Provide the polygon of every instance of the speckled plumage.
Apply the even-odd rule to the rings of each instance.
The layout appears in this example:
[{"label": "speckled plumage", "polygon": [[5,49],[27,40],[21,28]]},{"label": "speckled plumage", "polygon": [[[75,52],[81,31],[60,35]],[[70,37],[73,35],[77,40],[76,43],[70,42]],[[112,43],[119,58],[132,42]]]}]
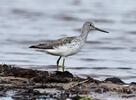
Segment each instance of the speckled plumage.
[{"label": "speckled plumage", "polygon": [[66,45],[64,44],[71,43],[71,41],[76,37],[66,37],[56,40],[50,41],[50,42],[37,45],[30,46],[30,48],[34,48],[43,49],[53,49],[59,46]]}]

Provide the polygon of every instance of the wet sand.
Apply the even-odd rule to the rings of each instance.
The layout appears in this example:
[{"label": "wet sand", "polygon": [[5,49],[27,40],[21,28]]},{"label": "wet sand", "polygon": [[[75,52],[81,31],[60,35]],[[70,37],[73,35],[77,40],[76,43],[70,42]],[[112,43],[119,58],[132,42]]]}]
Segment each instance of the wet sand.
[{"label": "wet sand", "polygon": [[[9,97],[11,100],[15,100],[40,99],[46,99],[65,100],[68,98],[71,100],[77,100],[84,99],[82,100],[89,98],[89,100],[108,100],[123,99],[132,100],[136,99],[136,83],[134,82],[129,83],[129,84],[124,82],[120,79],[116,77],[112,78],[108,78],[103,81],[97,80],[89,76],[85,78],[82,78],[67,71],[63,72],[57,71],[48,72],[50,71],[41,71],[37,70],[20,68],[17,66],[4,65],[0,65],[0,94],[1,98],[5,98],[5,100],[8,100]],[[114,98],[114,99],[111,98],[115,97]],[[110,98],[112,99],[107,99]]]}]

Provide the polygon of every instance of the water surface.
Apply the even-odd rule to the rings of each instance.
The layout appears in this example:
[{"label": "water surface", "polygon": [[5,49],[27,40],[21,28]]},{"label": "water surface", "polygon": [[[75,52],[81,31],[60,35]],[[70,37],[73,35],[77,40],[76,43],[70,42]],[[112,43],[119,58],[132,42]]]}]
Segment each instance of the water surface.
[{"label": "water surface", "polygon": [[99,32],[93,32],[89,34],[87,43],[82,50],[77,55],[71,56],[66,59],[66,70],[78,74],[85,76],[87,75],[91,75],[96,78],[103,79],[107,77],[117,76],[128,82],[136,81],[136,56],[136,27],[136,1],[134,0],[87,0],[53,0],[0,0],[0,36],[0,47],[1,45],[0,54],[0,62],[8,64],[18,65],[22,67],[29,67],[37,69],[56,70],[56,61],[58,57],[53,56],[42,53],[29,48],[28,47],[33,44],[42,43],[42,42],[57,39],[66,36],[74,36],[80,34],[80,29],[82,25],[86,20],[90,20],[94,22],[96,26],[106,30],[110,32],[110,34],[106,34]]}]

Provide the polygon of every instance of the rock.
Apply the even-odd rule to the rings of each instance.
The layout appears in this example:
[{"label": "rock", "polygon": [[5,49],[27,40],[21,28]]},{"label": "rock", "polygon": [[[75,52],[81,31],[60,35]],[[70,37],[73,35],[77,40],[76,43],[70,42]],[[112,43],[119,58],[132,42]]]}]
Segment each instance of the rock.
[{"label": "rock", "polygon": [[109,82],[107,81],[117,84],[125,84],[122,80],[116,77],[112,77],[114,78],[108,78],[103,81],[107,82]]},{"label": "rock", "polygon": [[69,82],[69,78],[73,78],[73,76],[70,72],[66,71],[64,72],[57,71],[49,73],[49,77],[48,75],[40,74],[32,79],[32,81],[37,82],[45,83],[50,82],[50,83],[54,82],[61,83],[65,83]]},{"label": "rock", "polygon": [[123,91],[122,92],[127,94],[131,94],[132,92],[130,88],[123,88]]},{"label": "rock", "polygon": [[136,82],[131,82],[130,85],[136,85]]},{"label": "rock", "polygon": [[64,72],[58,71],[54,71],[56,72],[50,73],[51,78],[52,77],[55,77],[53,76],[60,78],[73,78],[73,76],[70,72],[66,71]]}]

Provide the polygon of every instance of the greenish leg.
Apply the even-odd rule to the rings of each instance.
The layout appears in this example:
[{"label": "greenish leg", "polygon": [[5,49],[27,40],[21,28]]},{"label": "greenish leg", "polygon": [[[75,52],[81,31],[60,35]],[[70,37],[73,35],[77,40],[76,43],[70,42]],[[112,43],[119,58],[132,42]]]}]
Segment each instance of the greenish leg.
[{"label": "greenish leg", "polygon": [[64,73],[64,68],[65,58],[63,58],[62,70]]},{"label": "greenish leg", "polygon": [[59,69],[59,62],[61,58],[61,56],[60,56],[57,61],[57,72]]}]

